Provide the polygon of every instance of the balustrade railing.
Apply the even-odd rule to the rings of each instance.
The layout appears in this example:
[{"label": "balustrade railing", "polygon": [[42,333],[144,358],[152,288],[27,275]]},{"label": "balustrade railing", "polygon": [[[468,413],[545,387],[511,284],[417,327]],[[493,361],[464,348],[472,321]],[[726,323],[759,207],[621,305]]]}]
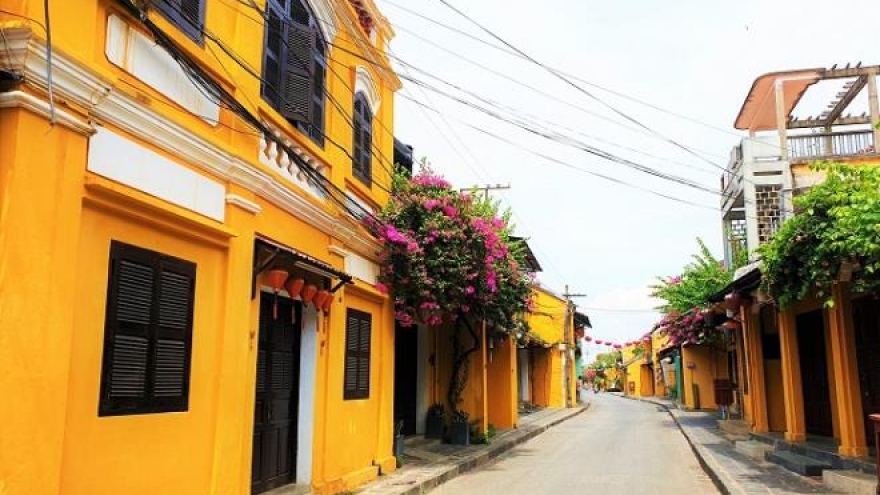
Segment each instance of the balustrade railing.
[{"label": "balustrade railing", "polygon": [[872,130],[859,131],[824,133],[793,136],[788,137],[789,155],[791,159],[809,158],[842,157],[865,155],[877,153]]}]

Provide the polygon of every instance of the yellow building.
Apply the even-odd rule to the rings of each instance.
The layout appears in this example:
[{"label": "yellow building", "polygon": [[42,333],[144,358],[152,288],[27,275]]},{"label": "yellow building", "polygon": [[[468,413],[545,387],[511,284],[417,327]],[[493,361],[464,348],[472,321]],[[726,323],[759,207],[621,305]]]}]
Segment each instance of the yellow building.
[{"label": "yellow building", "polygon": [[625,370],[624,387],[623,391],[627,396],[636,397],[651,397],[655,396],[655,388],[652,355],[652,350],[649,342],[640,341],[623,347],[622,352],[623,365]]},{"label": "yellow building", "polygon": [[383,204],[390,181],[394,96],[399,84],[382,51],[394,32],[370,0],[258,0],[254,3],[219,0],[49,2],[49,13],[38,0],[4,1],[0,19],[4,57],[0,79],[0,353],[0,494],[248,494],[295,482],[323,494],[347,490],[396,468],[392,454],[394,343],[391,303],[374,288],[378,245],[354,217]]},{"label": "yellow building", "polygon": [[[880,354],[879,304],[874,296],[852,297],[848,283],[842,279],[833,285],[833,307],[824,307],[821,301],[812,297],[780,309],[758,290],[761,275],[758,263],[742,268],[731,285],[715,298],[719,300],[726,294],[739,294],[743,300],[737,315],[743,326],[739,336],[739,381],[743,400],[744,419],[753,433],[782,432],[787,442],[800,443],[811,438],[834,439],[840,456],[864,457],[875,440],[866,416],[880,411],[880,379],[873,364]],[[755,80],[736,120],[736,128],[750,133],[735,149],[724,182],[724,221],[728,229],[727,255],[744,248],[751,252],[772,236],[776,228],[789,214],[792,197],[825,179],[808,167],[811,161],[828,160],[855,166],[879,162],[880,129],[873,125],[880,120],[877,77],[880,66],[856,66],[816,68],[765,74]],[[793,109],[812,86],[818,83],[840,83],[844,88],[816,118],[802,119],[793,116]],[[867,111],[849,108],[851,104],[867,94]]]},{"label": "yellow building", "polygon": [[538,287],[533,290],[534,309],[528,316],[529,333],[536,339],[519,350],[517,359],[519,370],[519,397],[521,401],[530,403],[543,407],[573,407],[577,401],[574,356],[575,343],[574,336],[574,307],[564,299],[543,288]]}]

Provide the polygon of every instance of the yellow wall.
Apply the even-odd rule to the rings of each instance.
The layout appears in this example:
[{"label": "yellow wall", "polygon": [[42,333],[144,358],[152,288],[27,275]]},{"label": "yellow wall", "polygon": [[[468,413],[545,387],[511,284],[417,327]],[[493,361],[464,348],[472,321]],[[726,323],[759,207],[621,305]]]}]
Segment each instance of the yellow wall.
[{"label": "yellow wall", "polygon": [[[530,377],[535,394],[532,399],[536,404],[552,407],[566,407],[567,397],[576,398],[576,386],[574,359],[569,352],[574,349],[573,312],[569,310],[565,300],[544,289],[536,288],[533,291],[534,309],[527,318],[531,333],[541,339],[548,348],[544,349],[537,347],[532,350],[537,369],[531,370]],[[569,391],[565,389],[564,375],[569,377],[568,384]],[[564,363],[563,352],[569,353],[570,358]],[[564,344],[565,351],[560,349],[560,344]]]},{"label": "yellow wall", "polygon": [[502,341],[495,340],[494,349],[489,352],[491,357],[487,365],[488,401],[488,422],[499,428],[510,428],[516,425],[518,418],[517,391],[518,381],[515,339],[507,337]]},{"label": "yellow wall", "polygon": [[[684,385],[685,408],[690,409],[695,409],[695,401],[693,384],[696,384],[699,390],[700,409],[716,409],[717,407],[714,401],[714,380],[727,378],[727,357],[724,351],[713,349],[707,346],[690,346],[682,348],[682,362]],[[688,367],[691,362],[695,367]]]},{"label": "yellow wall", "polygon": [[[0,381],[0,492],[21,494],[58,493],[68,398],[68,376],[73,336],[69,325],[78,306],[83,302],[76,285],[77,240],[80,227],[80,198],[87,143],[85,137],[61,126],[50,128],[47,121],[27,111],[19,109],[0,109],[0,360],[3,364]],[[92,399],[92,416],[98,411],[96,394]],[[40,136],[39,144],[34,143],[33,136]]]},{"label": "yellow wall", "polygon": [[[46,117],[18,108],[0,108],[0,359],[4,364],[0,382],[0,493],[52,495],[250,493],[258,307],[250,292],[254,239],[258,233],[342,269],[345,260],[329,248],[352,249],[344,237],[333,238],[265,198],[263,189],[250,189],[209,173],[150,139],[151,127],[127,133],[63,96],[73,92],[66,77],[55,80],[59,110],[83,121],[93,121],[186,168],[220,183],[226,191],[258,206],[258,213],[228,203],[223,223],[87,172],[88,135],[58,124],[50,128]],[[115,239],[196,262],[197,266],[189,408],[186,412],[105,417],[97,415],[102,360],[109,245]],[[392,312],[388,298],[363,282],[339,290],[330,316],[319,318],[312,477],[313,489],[321,494],[346,490],[395,468],[391,453],[394,349]],[[105,54],[108,17],[115,13],[137,28],[138,22],[112,2],[51,2],[53,48],[60,65],[97,79],[111,92],[154,114],[161,128],[179,128],[201,140],[205,152],[226,153],[281,184],[292,195],[304,193],[259,160],[259,136],[227,110],[220,110],[220,125],[213,126],[110,62]],[[187,39],[157,12],[149,15],[253,112],[288,134],[290,139],[315,157],[336,186],[353,190],[367,203],[384,204],[390,178],[377,157],[373,161],[374,185],[369,189],[352,178],[350,157],[329,141],[321,148],[302,135],[261,100],[259,83],[213,45],[213,53]],[[346,306],[363,310],[373,315],[371,386],[368,400],[343,401],[342,386]],[[208,0],[206,26],[251,66],[261,67],[263,30],[258,17],[242,3]],[[351,148],[350,113],[357,57],[334,49],[329,60],[328,90],[339,103],[345,116],[328,100],[325,133],[345,147]],[[400,82],[390,73],[369,67],[382,101],[374,125],[374,143],[384,157],[392,157],[393,95]],[[346,0],[332,0],[341,21],[337,44],[363,54],[348,21],[356,25],[356,15]],[[43,1],[17,0],[3,7],[25,17],[43,19]],[[309,197],[315,209],[346,224],[342,212]],[[45,90],[25,83],[21,90],[45,102]],[[391,32],[380,18],[377,46],[383,47]],[[0,27],[28,25],[0,13]],[[33,26],[31,43],[42,46],[43,31]]]}]

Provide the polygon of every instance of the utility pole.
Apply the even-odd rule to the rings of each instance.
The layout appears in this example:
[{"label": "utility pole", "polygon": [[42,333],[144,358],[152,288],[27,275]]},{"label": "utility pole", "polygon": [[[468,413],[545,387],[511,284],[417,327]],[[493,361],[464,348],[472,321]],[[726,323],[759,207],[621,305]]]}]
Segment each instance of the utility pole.
[{"label": "utility pole", "polygon": [[[565,343],[574,342],[574,330],[573,325],[574,309],[574,305],[571,299],[577,297],[586,297],[586,294],[576,293],[571,293],[568,283],[566,284],[563,296],[566,301],[566,306],[564,326],[564,335]],[[571,387],[568,383],[571,377],[574,373],[575,364],[574,359],[567,359],[569,371],[565,375],[567,405],[572,406],[576,405],[577,396],[571,398]],[[580,389],[579,383],[575,390]]]},{"label": "utility pole", "polygon": [[474,191],[483,191],[484,197],[488,199],[489,191],[502,190],[507,190],[511,189],[511,185],[509,183],[505,185],[503,184],[487,184],[480,186],[475,184],[473,187],[460,189],[461,192]]}]

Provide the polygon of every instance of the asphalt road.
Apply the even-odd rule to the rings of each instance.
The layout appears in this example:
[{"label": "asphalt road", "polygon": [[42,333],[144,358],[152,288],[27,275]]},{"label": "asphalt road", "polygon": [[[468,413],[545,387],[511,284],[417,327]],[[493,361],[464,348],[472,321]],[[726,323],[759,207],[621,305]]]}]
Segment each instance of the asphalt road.
[{"label": "asphalt road", "polygon": [[461,476],[433,490],[432,495],[490,494],[513,495],[562,494],[669,494],[679,495],[719,493],[702,469],[686,441],[668,413],[654,405],[609,395],[589,393],[588,397],[592,404],[591,409],[553,428],[479,469]]}]

